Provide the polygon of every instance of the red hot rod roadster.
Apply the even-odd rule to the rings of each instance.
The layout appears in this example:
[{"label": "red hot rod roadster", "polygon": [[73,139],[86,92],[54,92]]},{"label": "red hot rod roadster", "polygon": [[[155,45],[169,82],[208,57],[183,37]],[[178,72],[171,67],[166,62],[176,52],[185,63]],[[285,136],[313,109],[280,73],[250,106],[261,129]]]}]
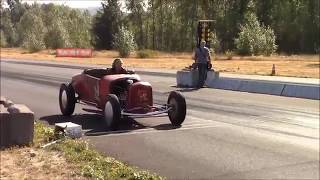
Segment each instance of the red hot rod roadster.
[{"label": "red hot rod roadster", "polygon": [[83,103],[87,105],[90,105],[102,110],[106,127],[112,129],[116,128],[122,117],[130,117],[134,118],[141,117],[147,117],[160,116],[166,114],[168,115],[172,125],[176,126],[180,126],[185,119],[186,113],[186,102],[184,97],[181,93],[174,91],[170,92],[168,99],[166,104],[158,105],[160,104],[154,104],[153,100],[152,87],[150,83],[141,81],[139,76],[132,72],[128,74],[110,74],[108,69],[86,69],[80,74],[74,76],[69,84],[60,84],[59,101],[60,109],[63,115],[68,116],[72,115],[74,111],[76,103]]}]

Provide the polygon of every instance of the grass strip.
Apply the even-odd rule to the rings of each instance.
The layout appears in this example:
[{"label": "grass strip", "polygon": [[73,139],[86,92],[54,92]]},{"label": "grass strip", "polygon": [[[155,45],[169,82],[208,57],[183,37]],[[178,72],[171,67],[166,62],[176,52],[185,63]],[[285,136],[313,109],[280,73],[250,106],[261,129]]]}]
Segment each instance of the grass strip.
[{"label": "grass strip", "polygon": [[[164,178],[150,172],[141,170],[135,167],[132,167],[113,158],[107,157],[104,156],[89,146],[88,142],[81,139],[77,140],[66,138],[64,140],[52,145],[47,147],[47,149],[53,151],[57,151],[63,153],[67,161],[71,163],[76,164],[80,168],[82,176],[92,179],[115,179],[150,180],[160,180]],[[56,139],[61,138],[56,136],[53,129],[41,122],[36,122],[35,126],[35,130],[34,145],[38,147]]]}]

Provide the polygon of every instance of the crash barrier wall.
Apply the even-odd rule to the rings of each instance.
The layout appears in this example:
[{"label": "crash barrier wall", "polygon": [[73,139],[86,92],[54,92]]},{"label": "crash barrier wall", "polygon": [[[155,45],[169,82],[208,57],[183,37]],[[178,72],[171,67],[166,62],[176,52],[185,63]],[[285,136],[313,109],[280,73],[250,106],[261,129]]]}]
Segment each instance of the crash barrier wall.
[{"label": "crash barrier wall", "polygon": [[199,78],[198,75],[198,71],[196,70],[192,70],[190,71],[179,71],[178,70],[176,79],[177,81],[177,86],[182,87],[195,87],[197,84]]},{"label": "crash barrier wall", "polygon": [[[207,86],[212,88],[229,90],[246,92],[266,94],[282,96],[303,98],[320,100],[320,85],[299,84],[295,84],[282,82],[277,82],[258,80],[254,80],[231,78],[223,78],[225,77],[220,78],[218,72],[212,72],[208,72],[206,83]],[[180,87],[195,87],[197,83],[198,79],[198,75],[196,70],[190,71],[177,71],[177,85]]]},{"label": "crash barrier wall", "polygon": [[92,57],[93,50],[88,48],[89,49],[77,48],[59,48],[61,49],[56,49],[56,57]]},{"label": "crash barrier wall", "polygon": [[[199,75],[198,70],[194,69],[196,70],[184,71],[185,70],[179,71],[177,72],[177,76],[176,78],[177,82],[177,86],[182,87],[196,87],[198,83],[199,79]],[[206,85],[210,84],[210,83],[219,78],[219,72],[216,72],[212,70],[211,70],[207,72],[207,74]]]},{"label": "crash barrier wall", "polygon": [[13,104],[12,101],[7,100],[3,97],[1,97],[0,106],[0,147],[2,148],[11,146],[16,145],[26,145],[33,142],[34,128],[34,113],[26,106],[22,104]]},{"label": "crash barrier wall", "polygon": [[294,97],[298,97],[311,99],[315,99],[319,100],[320,98],[320,86],[304,85],[303,86],[294,84],[286,84],[284,88],[281,95],[283,96]]}]

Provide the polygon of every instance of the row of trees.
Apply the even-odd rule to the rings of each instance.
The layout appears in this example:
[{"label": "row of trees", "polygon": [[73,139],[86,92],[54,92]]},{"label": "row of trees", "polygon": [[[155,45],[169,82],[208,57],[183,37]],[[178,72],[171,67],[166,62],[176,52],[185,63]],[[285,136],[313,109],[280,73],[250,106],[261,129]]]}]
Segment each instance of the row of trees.
[{"label": "row of trees", "polygon": [[[231,51],[236,51],[243,54],[270,54],[275,51],[291,53],[314,53],[319,51],[320,39],[319,35],[320,25],[319,9],[320,4],[319,0],[196,0],[185,0],[181,1],[175,0],[124,0],[124,8],[120,6],[120,0],[104,0],[100,9],[93,17],[86,11],[75,10],[64,6],[50,5],[31,5],[21,4],[19,0],[7,0],[9,7],[8,9],[1,8],[1,45],[12,46],[27,46],[37,46],[50,48],[63,47],[87,47],[92,46],[97,49],[112,49],[117,44],[135,44],[130,38],[130,43],[123,43],[118,41],[133,36],[138,49],[151,49],[165,51],[192,51],[196,44],[196,35],[197,23],[199,19],[215,19],[215,50],[220,52]],[[115,37],[122,35],[126,37]]]},{"label": "row of trees", "polygon": [[319,14],[320,4],[320,0],[200,0],[196,1],[192,0],[185,0],[181,1],[171,0],[126,0],[127,8],[131,13],[128,17],[130,26],[134,33],[139,47],[157,49],[169,51],[180,51],[191,50],[195,45],[196,26],[199,19],[211,19],[216,20],[215,28],[220,44],[220,51],[232,50],[237,47],[235,39],[239,37],[243,25],[248,23],[246,17],[248,13],[255,15],[260,25],[273,30],[275,35],[279,51],[291,53],[313,53],[319,49],[320,39],[319,35],[320,25],[320,19]]},{"label": "row of trees", "polygon": [[32,52],[46,48],[71,47],[91,47],[91,21],[92,19],[89,12],[72,9],[66,6],[58,6],[51,4],[32,4],[34,5],[23,4],[18,0],[8,0],[7,3],[10,8],[4,8],[1,5],[1,46],[14,47],[21,46],[28,49]]}]

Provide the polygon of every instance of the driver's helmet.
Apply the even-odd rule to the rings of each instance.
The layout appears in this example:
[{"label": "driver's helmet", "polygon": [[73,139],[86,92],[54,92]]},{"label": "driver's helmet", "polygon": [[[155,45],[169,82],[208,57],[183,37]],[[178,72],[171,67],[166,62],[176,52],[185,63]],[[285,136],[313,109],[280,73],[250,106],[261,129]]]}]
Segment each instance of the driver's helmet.
[{"label": "driver's helmet", "polygon": [[118,58],[114,60],[112,64],[112,68],[115,68],[116,64],[121,64],[122,66],[123,62],[121,59]]}]

